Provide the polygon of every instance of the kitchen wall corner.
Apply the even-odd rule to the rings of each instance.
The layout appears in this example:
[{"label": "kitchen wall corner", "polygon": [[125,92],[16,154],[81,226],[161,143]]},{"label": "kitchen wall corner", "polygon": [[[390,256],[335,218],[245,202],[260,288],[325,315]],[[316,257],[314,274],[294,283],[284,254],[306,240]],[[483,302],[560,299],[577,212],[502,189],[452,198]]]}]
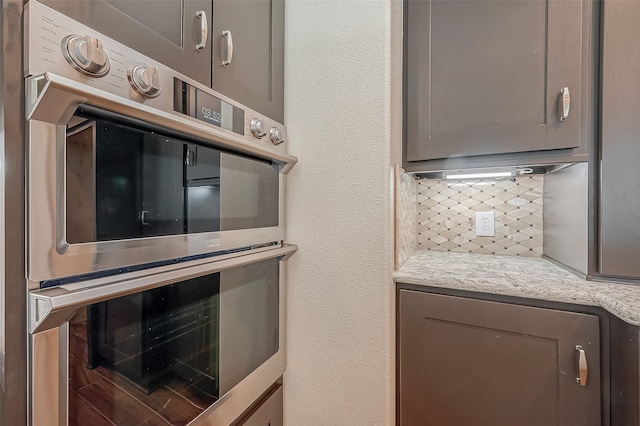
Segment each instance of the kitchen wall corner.
[{"label": "kitchen wall corner", "polygon": [[292,0],[285,3],[285,121],[288,131],[289,152],[300,160],[287,179],[287,240],[301,247],[288,263],[287,318],[287,362],[284,383],[285,425],[390,425],[395,420],[395,365],[393,257],[394,248],[392,158],[397,158],[401,139],[402,27],[400,0]]}]

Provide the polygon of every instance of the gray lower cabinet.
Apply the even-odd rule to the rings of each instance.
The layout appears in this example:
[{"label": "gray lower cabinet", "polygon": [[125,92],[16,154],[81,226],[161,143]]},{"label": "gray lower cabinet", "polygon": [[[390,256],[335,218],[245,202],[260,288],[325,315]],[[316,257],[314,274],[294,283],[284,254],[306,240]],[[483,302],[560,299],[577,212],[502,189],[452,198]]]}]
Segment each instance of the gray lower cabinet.
[{"label": "gray lower cabinet", "polygon": [[237,422],[232,426],[283,426],[284,422],[283,415],[283,389],[282,385],[279,385],[274,389],[252,410],[238,422]]},{"label": "gray lower cabinet", "polygon": [[284,123],[284,0],[216,0],[213,4],[213,34],[214,51],[213,74],[213,89],[252,108],[281,123]]},{"label": "gray lower cabinet", "polygon": [[[401,289],[399,293],[398,330],[398,421],[400,425],[479,426],[601,425],[609,422],[603,422],[601,389],[599,316],[593,315]],[[586,361],[587,373],[584,384],[580,383],[581,355]]]},{"label": "gray lower cabinet", "polygon": [[628,324],[616,318],[612,318],[611,325],[611,345],[610,349],[611,357],[611,425],[640,426],[640,327]]},{"label": "gray lower cabinet", "polygon": [[[569,149],[580,147],[583,85],[587,70],[583,69],[584,47],[589,41],[588,2],[544,0],[538,1],[448,0],[405,0],[405,167],[415,162],[497,154]],[[563,90],[568,92],[570,107],[567,112],[563,108]]]},{"label": "gray lower cabinet", "polygon": [[[211,86],[211,28],[212,4],[211,0],[171,0],[159,1],[137,0],[94,0],[88,1],[66,0],[40,0],[41,2],[78,21],[135,50],[208,86]],[[196,45],[202,42],[202,27],[206,23],[207,29],[206,47],[197,50]]]}]

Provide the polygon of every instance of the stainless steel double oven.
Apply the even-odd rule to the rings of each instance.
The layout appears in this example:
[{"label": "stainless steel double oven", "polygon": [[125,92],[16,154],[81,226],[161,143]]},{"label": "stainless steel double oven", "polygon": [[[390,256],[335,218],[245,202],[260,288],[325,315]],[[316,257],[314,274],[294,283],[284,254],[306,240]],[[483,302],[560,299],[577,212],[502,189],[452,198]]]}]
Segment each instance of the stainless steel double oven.
[{"label": "stainless steel double oven", "polygon": [[[284,372],[285,261],[298,248],[285,243],[284,203],[286,174],[297,160],[286,153],[285,127],[33,0],[25,7],[25,59],[28,142],[27,187],[27,269],[30,345],[30,412],[32,425],[143,424],[230,424],[270,387]],[[262,138],[269,130],[277,139]]]}]

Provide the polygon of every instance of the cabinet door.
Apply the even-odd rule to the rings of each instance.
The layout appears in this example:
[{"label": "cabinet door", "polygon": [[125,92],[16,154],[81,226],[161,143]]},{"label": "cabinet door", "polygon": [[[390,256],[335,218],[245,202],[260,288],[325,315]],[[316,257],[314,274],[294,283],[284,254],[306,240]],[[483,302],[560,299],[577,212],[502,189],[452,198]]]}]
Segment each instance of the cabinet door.
[{"label": "cabinet door", "polygon": [[[405,0],[405,79],[406,161],[415,161],[467,156],[571,148],[580,146],[582,12],[583,2],[554,0],[530,1],[504,0]],[[561,90],[567,86],[570,91],[570,112],[567,120],[561,121],[559,103]]]},{"label": "cabinet door", "polygon": [[[399,421],[400,425],[478,426],[516,425],[520,426],[559,425],[601,425],[601,402],[599,320],[597,316],[404,290],[400,290],[399,300]],[[588,367],[586,386],[578,384],[580,356],[577,345],[585,350]]]},{"label": "cabinet door", "polygon": [[186,150],[185,156],[186,176],[186,181],[212,181],[219,180],[220,176],[220,151],[208,147],[189,144],[184,146]]},{"label": "cabinet door", "polygon": [[[281,123],[284,122],[284,0],[214,0],[213,32],[214,52],[213,75],[213,89]],[[228,44],[233,41],[231,64],[222,64],[230,55]]]},{"label": "cabinet door", "polygon": [[[61,0],[40,0],[45,4],[76,20],[153,59],[208,86],[211,82],[211,51],[210,34],[212,5],[210,0],[165,0],[161,1],[143,0],[99,0],[83,1]],[[206,15],[208,31],[206,47],[197,50],[196,46],[201,40],[203,19],[197,15],[200,10]]]},{"label": "cabinet door", "polygon": [[602,68],[601,151],[600,243],[600,272],[605,275],[623,277],[640,277],[640,265],[637,254],[640,237],[640,169],[637,164],[640,157],[640,145],[637,138],[640,133],[640,121],[637,114],[640,109],[640,80],[637,73],[640,68],[640,29],[638,25],[640,18],[640,1],[608,1],[603,4]]}]

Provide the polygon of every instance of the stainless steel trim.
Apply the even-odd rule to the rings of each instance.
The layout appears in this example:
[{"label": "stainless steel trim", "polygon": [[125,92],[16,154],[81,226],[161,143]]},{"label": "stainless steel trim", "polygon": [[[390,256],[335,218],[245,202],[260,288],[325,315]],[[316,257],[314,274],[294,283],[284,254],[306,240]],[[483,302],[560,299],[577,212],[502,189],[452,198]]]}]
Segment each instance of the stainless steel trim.
[{"label": "stainless steel trim", "polygon": [[197,50],[203,50],[206,46],[208,35],[208,23],[207,16],[205,11],[197,11],[196,15],[200,20],[200,34],[201,38],[199,43],[195,46]]},{"label": "stainless steel trim", "polygon": [[222,60],[222,65],[225,66],[230,65],[233,59],[233,40],[231,32],[228,30],[224,30],[222,33],[223,37],[225,37],[226,41],[226,46],[225,59]]},{"label": "stainless steel trim", "polygon": [[56,125],[66,125],[76,109],[81,104],[87,104],[135,118],[199,139],[203,143],[210,143],[265,159],[283,163],[281,173],[286,174],[298,159],[285,153],[265,149],[259,145],[250,145],[244,142],[240,137],[212,126],[202,123],[191,117],[168,113],[148,106],[77,82],[48,72],[41,75],[28,78],[26,86],[27,94],[27,119],[39,121]]},{"label": "stainless steel trim", "polygon": [[131,279],[121,277],[118,281],[102,285],[96,285],[92,283],[84,283],[73,285],[66,285],[29,292],[29,333],[36,333],[57,327],[62,323],[69,320],[78,309],[87,305],[167,285],[210,273],[232,268],[267,259],[283,256],[289,256],[297,250],[297,245],[286,245],[279,248],[217,260],[195,265],[191,265],[159,273],[151,273]]},{"label": "stainless steel trim", "polygon": [[28,336],[25,332],[27,328],[25,278],[25,197],[25,142],[23,56],[23,0],[3,0],[1,8],[0,39],[0,146],[0,162],[2,169],[0,176],[0,268],[0,425],[23,426],[27,424],[29,399],[28,386]]},{"label": "stainless steel trim", "polygon": [[[251,249],[241,253],[233,253],[217,256],[214,258],[205,258],[182,263],[171,264],[143,270],[118,274],[116,278],[112,277],[97,278],[90,281],[84,281],[62,285],[57,287],[72,291],[111,284],[115,281],[123,281],[130,280],[151,275],[156,275],[170,271],[179,270],[189,267],[211,263],[238,257],[239,256],[255,254],[284,247],[283,244],[258,247],[252,247]],[[292,254],[284,254],[282,260],[286,260]],[[29,289],[34,291],[41,289],[38,287]]]},{"label": "stainless steel trim", "polygon": [[68,425],[68,374],[69,370],[68,353],[69,322],[64,322],[60,326],[41,333],[30,335],[30,343],[32,356],[31,363],[31,384],[33,403],[31,407],[31,415],[30,424],[34,426],[61,425]]}]

